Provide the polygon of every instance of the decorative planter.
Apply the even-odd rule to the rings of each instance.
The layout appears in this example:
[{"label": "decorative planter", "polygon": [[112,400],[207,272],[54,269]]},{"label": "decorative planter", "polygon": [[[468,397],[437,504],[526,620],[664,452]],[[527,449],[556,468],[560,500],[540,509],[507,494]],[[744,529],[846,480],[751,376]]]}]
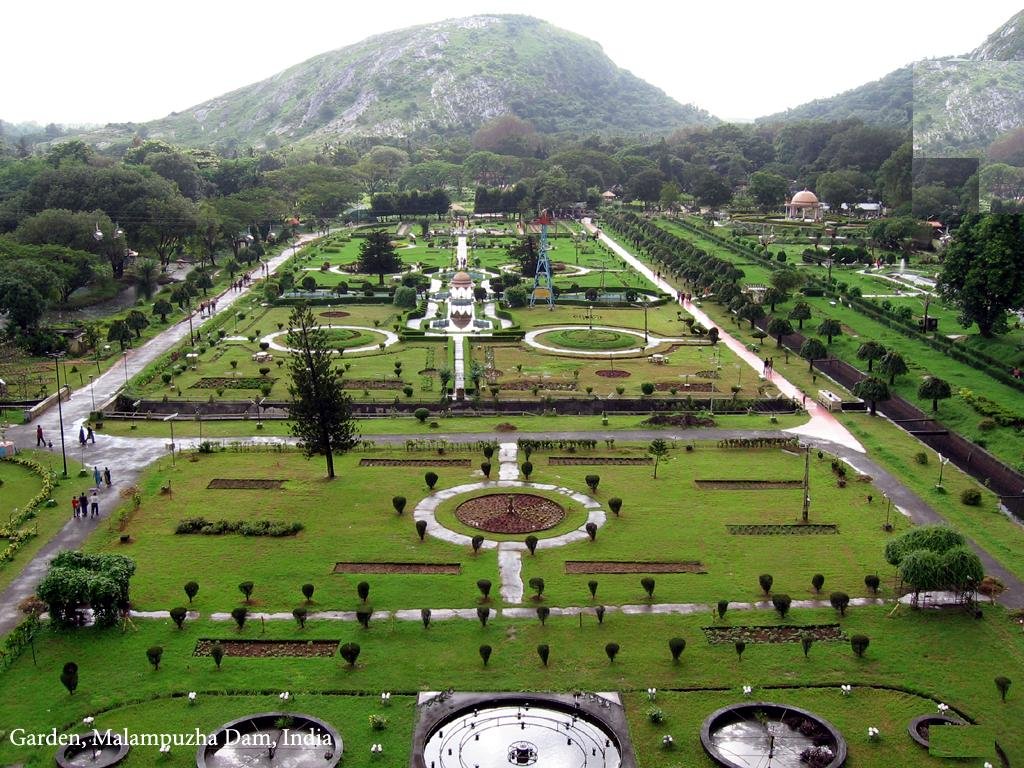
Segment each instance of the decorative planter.
[{"label": "decorative planter", "polygon": [[927,749],[930,747],[930,740],[921,734],[919,730],[920,726],[947,725],[964,725],[963,721],[949,716],[933,714],[935,715],[924,715],[913,718],[908,725],[908,733],[914,742]]}]

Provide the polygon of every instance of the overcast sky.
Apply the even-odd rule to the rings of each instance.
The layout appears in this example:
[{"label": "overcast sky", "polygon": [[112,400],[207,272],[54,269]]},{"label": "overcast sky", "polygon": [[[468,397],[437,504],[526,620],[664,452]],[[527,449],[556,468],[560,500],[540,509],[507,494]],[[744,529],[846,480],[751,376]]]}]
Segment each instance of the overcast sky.
[{"label": "overcast sky", "polygon": [[433,0],[392,0],[383,3],[346,0],[178,0],[168,3],[140,0],[58,0],[9,10],[0,59],[0,119],[15,122],[138,122],[154,119],[256,81],[324,51],[339,48],[379,32],[471,13],[521,13],[534,15],[598,41],[613,61],[685,103],[693,103],[726,120],[753,118],[856,87],[917,59],[966,53],[1021,8],[1022,0],[884,0],[779,2],[740,0],[645,2],[561,2],[554,0],[478,0],[461,5]]}]

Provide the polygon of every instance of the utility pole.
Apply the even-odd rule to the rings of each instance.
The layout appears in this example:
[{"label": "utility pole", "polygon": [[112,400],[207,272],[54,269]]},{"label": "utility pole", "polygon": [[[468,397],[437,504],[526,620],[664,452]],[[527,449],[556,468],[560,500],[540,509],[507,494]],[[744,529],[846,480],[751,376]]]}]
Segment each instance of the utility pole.
[{"label": "utility pole", "polygon": [[810,501],[809,490],[809,470],[810,452],[811,448],[809,443],[805,447],[805,462],[803,482],[803,494],[802,521],[808,523]]},{"label": "utility pole", "polygon": [[66,453],[62,412],[62,395],[60,379],[60,370],[59,363],[64,353],[59,352],[55,353],[48,353],[48,356],[54,359],[57,382],[57,398],[61,444],[63,464],[63,478],[67,479],[68,477]]}]

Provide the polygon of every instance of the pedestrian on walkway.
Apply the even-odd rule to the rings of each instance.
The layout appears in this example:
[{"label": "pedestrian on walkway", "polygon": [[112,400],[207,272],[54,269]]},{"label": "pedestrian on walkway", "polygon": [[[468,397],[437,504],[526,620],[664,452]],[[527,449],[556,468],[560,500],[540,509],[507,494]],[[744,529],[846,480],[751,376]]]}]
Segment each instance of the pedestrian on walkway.
[{"label": "pedestrian on walkway", "polygon": [[84,427],[80,425],[79,437],[79,441],[81,446],[85,446],[86,442],[86,435]]},{"label": "pedestrian on walkway", "polygon": [[84,490],[79,497],[79,509],[82,518],[86,518],[88,514],[88,498]]},{"label": "pedestrian on walkway", "polygon": [[102,476],[98,467],[99,466],[94,466],[93,475],[96,489],[100,487],[102,480]]},{"label": "pedestrian on walkway", "polygon": [[99,517],[98,491],[94,488],[91,492],[91,517]]},{"label": "pedestrian on walkway", "polygon": [[73,516],[76,520],[79,516],[79,499],[77,496],[73,496],[71,500],[71,504],[73,511]]},{"label": "pedestrian on walkway", "polygon": [[91,425],[87,427],[87,440],[95,446],[95,434],[93,429]]},{"label": "pedestrian on walkway", "polygon": [[45,448],[46,443],[41,425],[37,425],[36,431],[37,441],[37,448],[41,445]]},{"label": "pedestrian on walkway", "polygon": [[105,466],[103,473],[103,477],[107,488],[111,488],[111,474],[109,468]]}]

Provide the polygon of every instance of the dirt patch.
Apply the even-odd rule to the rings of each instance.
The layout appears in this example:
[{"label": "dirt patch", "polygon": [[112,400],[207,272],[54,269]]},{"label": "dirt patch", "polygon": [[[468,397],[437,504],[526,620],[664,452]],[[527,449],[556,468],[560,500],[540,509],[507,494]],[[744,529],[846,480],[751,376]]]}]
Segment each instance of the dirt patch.
[{"label": "dirt patch", "polygon": [[801,480],[715,480],[698,479],[694,481],[697,488],[704,490],[761,490],[801,488],[803,484]]},{"label": "dirt patch", "polygon": [[208,484],[207,489],[230,490],[254,489],[265,490],[276,490],[283,489],[284,479],[236,479],[214,478]]},{"label": "dirt patch", "polygon": [[320,316],[330,318],[340,318],[349,317],[350,313],[344,311],[336,310],[328,310],[330,311],[319,312]]},{"label": "dirt patch", "polygon": [[687,412],[678,414],[655,414],[642,422],[643,424],[655,426],[692,427],[711,427],[715,426],[715,422],[713,418],[708,416],[700,417],[693,413]]},{"label": "dirt patch", "polygon": [[625,457],[588,457],[566,456],[555,456],[548,459],[548,465],[565,466],[606,465],[621,465],[625,466],[642,465],[648,465],[652,463],[652,459],[648,457],[627,458]]},{"label": "dirt patch", "polygon": [[495,425],[495,430],[499,432],[510,432],[517,431],[517,426],[508,422],[503,422]]},{"label": "dirt patch", "polygon": [[637,574],[660,573],[695,573],[702,574],[708,572],[700,561],[677,561],[673,562],[661,561],[656,562],[630,561],[565,561],[565,574]]},{"label": "dirt patch", "polygon": [[679,394],[684,394],[696,392],[705,393],[717,391],[711,382],[699,382],[686,384],[673,381],[674,382],[658,382],[654,384],[657,391],[670,391],[675,388]]},{"label": "dirt patch", "polygon": [[601,369],[595,372],[597,376],[605,378],[626,378],[631,376],[631,372],[623,370]]},{"label": "dirt patch", "polygon": [[400,467],[404,466],[417,467],[463,467],[467,468],[472,466],[470,459],[445,459],[441,458],[431,459],[386,459],[382,458],[374,459],[367,459],[363,458],[360,462],[359,466],[368,467]]},{"label": "dirt patch", "polygon": [[459,575],[461,571],[461,563],[425,563],[393,562],[336,562],[333,573],[354,574],[418,574],[441,575]]},{"label": "dirt patch", "polygon": [[432,376],[438,372],[436,368],[425,368],[418,371],[416,375],[427,376]]},{"label": "dirt patch", "polygon": [[700,378],[715,379],[720,379],[720,373],[716,370],[703,370],[695,373],[694,375]]},{"label": "dirt patch", "polygon": [[803,637],[808,636],[817,641],[837,641],[846,639],[838,623],[818,625],[745,626],[711,626],[702,628],[710,644],[733,643],[737,641],[752,643],[799,643]]},{"label": "dirt patch", "polygon": [[834,524],[822,524],[797,523],[793,524],[772,524],[726,525],[728,532],[733,535],[825,535],[838,533],[838,526]]},{"label": "dirt patch", "polygon": [[218,644],[224,649],[225,656],[232,657],[265,658],[298,657],[331,657],[336,655],[340,640],[296,640],[290,641],[254,640],[250,641],[234,640],[201,639],[196,642],[193,656],[210,656],[211,649]]},{"label": "dirt patch", "polygon": [[526,493],[500,493],[481,496],[465,501],[456,508],[455,515],[460,522],[473,528],[493,533],[508,534],[530,533],[549,529],[560,523],[565,516],[565,509],[557,503],[544,497]]}]

